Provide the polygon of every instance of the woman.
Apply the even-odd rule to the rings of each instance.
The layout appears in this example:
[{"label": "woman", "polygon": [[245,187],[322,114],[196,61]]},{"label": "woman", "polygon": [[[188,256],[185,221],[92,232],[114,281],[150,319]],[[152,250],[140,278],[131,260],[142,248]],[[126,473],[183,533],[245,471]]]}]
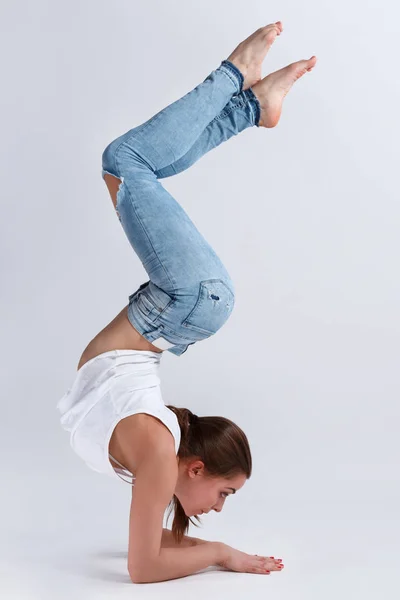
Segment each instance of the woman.
[{"label": "woman", "polygon": [[[234,306],[234,286],[223,264],[182,208],[158,181],[185,170],[211,149],[250,126],[273,128],[279,121],[283,99],[295,81],[315,66],[316,58],[296,62],[261,79],[262,63],[270,47],[283,28],[280,20],[256,31],[239,45],[201,84],[142,124],[128,131],[109,144],[103,152],[102,173],[123,229],[150,277],[129,297],[129,303],[89,344],[82,354],[73,385],[58,403],[63,427],[69,432],[72,447],[92,469],[114,476],[128,475],[132,488],[129,530],[128,570],[133,582],[154,582],[182,577],[212,565],[220,565],[239,572],[268,573],[284,568],[281,559],[246,554],[219,542],[210,542],[182,535],[189,527],[189,517],[212,511],[221,511],[227,496],[236,493],[251,475],[252,462],[247,438],[243,431],[229,419],[213,416],[198,417],[187,409],[164,404],[160,390],[159,367],[162,351],[168,351],[180,357],[191,345],[216,333],[227,320]],[[163,528],[163,515],[169,504],[175,508],[172,532]]]}]

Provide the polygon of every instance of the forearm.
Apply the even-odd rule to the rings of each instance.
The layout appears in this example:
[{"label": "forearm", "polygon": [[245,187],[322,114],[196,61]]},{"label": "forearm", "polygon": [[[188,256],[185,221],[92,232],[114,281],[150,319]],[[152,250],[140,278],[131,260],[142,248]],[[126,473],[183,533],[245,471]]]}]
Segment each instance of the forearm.
[{"label": "forearm", "polygon": [[171,529],[164,528],[162,535],[161,548],[184,548],[196,546],[202,544],[207,543],[207,541],[199,538],[191,537],[184,535],[180,544],[177,543],[173,537]]},{"label": "forearm", "polygon": [[152,563],[137,576],[131,578],[134,583],[150,583],[164,581],[184,577],[211,566],[218,565],[225,559],[227,546],[219,542],[205,542],[201,544],[189,547],[177,547],[161,548],[159,555]]}]

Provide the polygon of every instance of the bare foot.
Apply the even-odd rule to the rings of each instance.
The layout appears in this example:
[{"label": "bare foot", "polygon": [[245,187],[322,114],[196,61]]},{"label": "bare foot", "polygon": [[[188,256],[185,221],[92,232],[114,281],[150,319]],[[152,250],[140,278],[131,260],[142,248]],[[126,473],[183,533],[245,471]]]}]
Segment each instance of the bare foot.
[{"label": "bare foot", "polygon": [[261,80],[262,63],[269,49],[277,37],[283,30],[283,26],[280,20],[276,23],[260,28],[239,44],[227,59],[235,65],[242,73],[244,77],[243,90],[247,89],[256,83]]},{"label": "bare foot", "polygon": [[279,121],[281,114],[283,100],[295,82],[308,71],[311,71],[316,64],[317,58],[313,56],[309,59],[296,62],[268,75],[251,88],[260,102],[261,112],[259,126],[269,128],[275,127]]}]

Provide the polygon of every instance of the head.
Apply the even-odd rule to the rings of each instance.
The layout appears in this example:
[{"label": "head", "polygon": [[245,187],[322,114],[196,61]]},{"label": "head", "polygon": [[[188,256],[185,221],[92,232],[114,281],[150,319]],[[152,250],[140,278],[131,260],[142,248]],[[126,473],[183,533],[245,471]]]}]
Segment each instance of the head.
[{"label": "head", "polygon": [[181,441],[178,453],[178,479],[171,504],[175,511],[172,531],[176,540],[180,541],[188,529],[191,521],[190,516],[200,520],[198,515],[212,511],[221,512],[227,497],[234,495],[251,476],[252,460],[247,438],[243,431],[233,422],[227,418],[216,416],[203,416],[191,423],[192,412],[185,408],[179,408],[169,405],[167,407],[176,414],[181,430]]}]

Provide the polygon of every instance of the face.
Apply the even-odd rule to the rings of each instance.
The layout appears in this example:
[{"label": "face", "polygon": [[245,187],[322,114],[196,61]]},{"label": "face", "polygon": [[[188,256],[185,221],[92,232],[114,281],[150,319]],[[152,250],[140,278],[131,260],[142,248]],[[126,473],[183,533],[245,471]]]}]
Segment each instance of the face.
[{"label": "face", "polygon": [[179,473],[175,493],[188,517],[196,515],[200,516],[202,512],[207,513],[214,509],[217,513],[221,511],[227,497],[231,496],[243,486],[247,479],[245,475],[241,474],[229,479],[221,477],[211,477],[205,473],[204,464],[201,460],[192,460],[187,462],[179,461]]}]

